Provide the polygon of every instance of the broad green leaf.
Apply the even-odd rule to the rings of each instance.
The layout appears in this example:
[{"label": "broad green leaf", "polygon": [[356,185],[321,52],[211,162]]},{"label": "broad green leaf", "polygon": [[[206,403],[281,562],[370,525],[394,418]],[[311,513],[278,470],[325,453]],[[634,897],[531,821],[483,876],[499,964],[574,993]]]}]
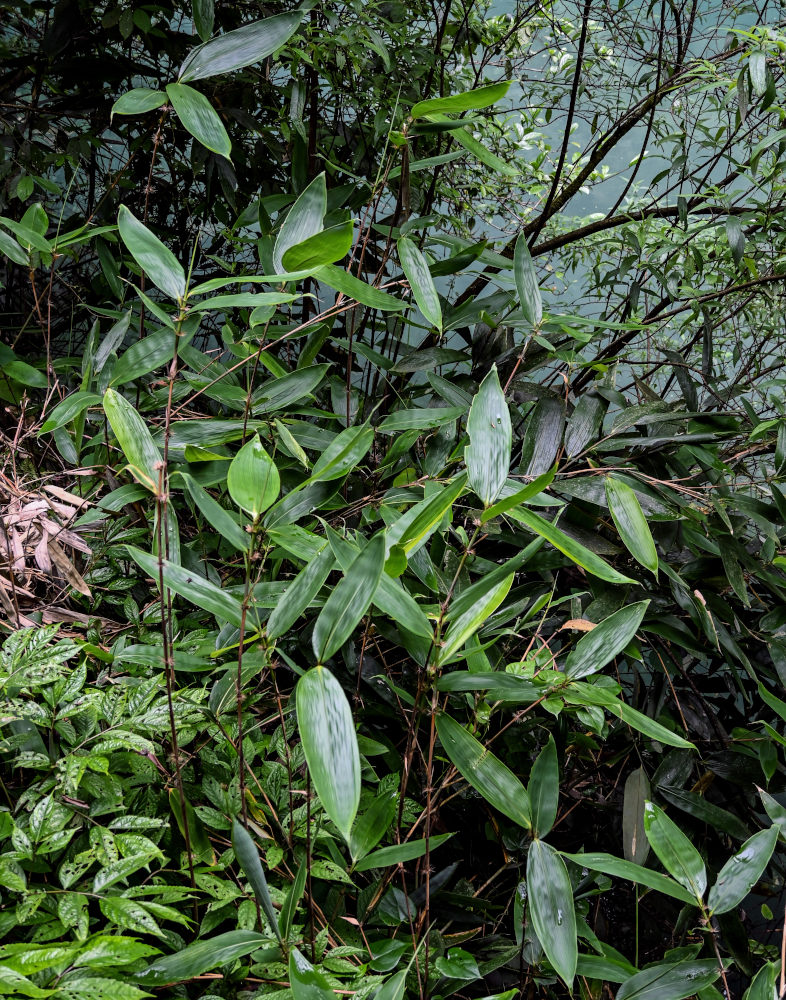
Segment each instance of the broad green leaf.
[{"label": "broad green leaf", "polygon": [[624,650],[633,639],[647,609],[650,601],[642,601],[623,608],[614,613],[583,635],[566,659],[565,673],[570,679],[575,680],[588,676],[600,670],[616,656]]},{"label": "broad green leaf", "polygon": [[442,312],[438,294],[425,257],[414,243],[405,237],[401,237],[398,241],[399,258],[405,275],[409,283],[416,302],[425,319],[440,331],[442,327]]},{"label": "broad green leaf", "polygon": [[161,455],[152,438],[146,423],[129,401],[111,389],[107,389],[103,398],[104,411],[132,472],[135,478],[153,494],[158,494],[159,490]]},{"label": "broad green leaf", "polygon": [[654,541],[648,524],[635,493],[627,484],[608,475],[605,482],[606,496],[611,514],[623,543],[637,561],[657,577],[658,571],[658,557]]},{"label": "broad green leaf", "polygon": [[418,408],[396,410],[384,419],[376,428],[379,433],[390,434],[406,430],[425,430],[451,423],[463,416],[466,411],[464,407],[416,407]]},{"label": "broad green leaf", "polygon": [[302,11],[295,10],[246,25],[212,39],[199,46],[188,55],[181,66],[178,78],[180,82],[188,82],[234,71],[265,59],[274,53],[294,34],[302,20]]},{"label": "broad green leaf", "polygon": [[495,364],[483,380],[472,402],[467,423],[467,430],[470,442],[465,449],[465,458],[470,486],[486,507],[492,505],[498,498],[507,480],[510,464],[512,441],[512,427],[508,406],[499,381]]},{"label": "broad green leaf", "polygon": [[465,487],[465,477],[462,473],[450,485],[437,490],[426,499],[415,504],[389,527],[386,534],[389,548],[400,544],[408,556],[417,551],[439,525]]},{"label": "broad green leaf", "polygon": [[778,1000],[778,991],[776,984],[780,971],[780,961],[766,963],[758,972],[744,995],[743,1000]]},{"label": "broad green leaf", "polygon": [[3,230],[0,228],[0,252],[6,256],[13,262],[22,266],[27,266],[29,262],[29,255],[17,241]]},{"label": "broad green leaf", "polygon": [[507,92],[511,81],[504,81],[475,89],[464,93],[440,98],[434,98],[422,101],[414,105],[411,111],[412,119],[435,113],[459,113],[469,110],[478,110],[491,106],[503,98]]},{"label": "broad green leaf", "polygon": [[446,692],[486,691],[488,700],[527,704],[538,699],[542,693],[542,689],[521,676],[500,672],[480,672],[456,671],[441,675],[437,683],[437,690]]},{"label": "broad green leaf", "polygon": [[167,96],[184,128],[206,148],[215,153],[231,159],[231,141],[217,112],[202,93],[184,84],[176,83],[166,85]]},{"label": "broad green leaf", "polygon": [[292,245],[283,253],[282,264],[286,271],[296,271],[315,268],[342,260],[351,251],[354,235],[354,224],[351,219],[310,236],[298,244]]},{"label": "broad green leaf", "polygon": [[155,285],[172,299],[180,300],[185,296],[186,284],[185,274],[182,267],[173,254],[156,236],[122,204],[118,213],[118,229],[123,242],[137,263]]},{"label": "broad green leaf", "polygon": [[250,545],[251,535],[244,531],[228,511],[220,504],[189,475],[185,473],[181,473],[189,494],[210,527],[217,531],[235,548],[241,552],[247,552]]},{"label": "broad green leaf", "polygon": [[326,363],[301,368],[293,372],[274,378],[260,386],[254,393],[252,399],[254,415],[258,415],[278,411],[311,395],[323,381],[330,366]]},{"label": "broad green leaf", "polygon": [[[426,854],[426,839],[417,839],[382,848],[366,856],[353,867],[355,871],[362,872],[377,868],[382,868],[420,858]],[[431,837],[429,843],[429,850],[433,850],[452,837],[452,832]]]},{"label": "broad green leaf", "polygon": [[69,395],[52,409],[40,430],[39,435],[52,431],[69,423],[90,407],[102,403],[102,397],[92,392],[80,390]]},{"label": "broad green leaf", "polygon": [[535,329],[539,329],[542,323],[543,313],[541,295],[533,262],[529,250],[525,234],[521,233],[516,242],[514,253],[514,275],[520,304],[526,318]]},{"label": "broad green leaf", "polygon": [[564,857],[578,865],[611,876],[615,876],[650,888],[688,904],[695,905],[696,901],[694,896],[680,884],[667,876],[641,866],[633,862],[621,859],[605,853],[588,852],[577,854],[563,853]]},{"label": "broad green leaf", "polygon": [[256,932],[236,929],[189,945],[172,954],[158,958],[141,971],[133,976],[134,980],[146,986],[157,986],[186,981],[191,981],[213,969],[228,965],[266,945],[269,941],[268,937]]},{"label": "broad green leaf", "polygon": [[727,238],[735,264],[739,265],[743,257],[745,246],[745,235],[739,218],[734,215],[729,215],[726,220],[725,229]]},{"label": "broad green leaf", "polygon": [[378,989],[374,995],[374,1000],[403,1000],[405,994],[408,969],[405,968],[390,978]]},{"label": "broad green leaf", "polygon": [[232,826],[232,844],[237,861],[250,883],[260,906],[265,915],[270,930],[281,940],[276,912],[272,903],[258,849],[251,835],[236,817]]},{"label": "broad green leaf", "polygon": [[351,832],[350,847],[353,860],[357,861],[369,853],[379,842],[395,821],[399,798],[397,790],[393,789],[388,789],[379,793],[365,812],[356,818]]},{"label": "broad green leaf", "polygon": [[494,586],[490,588],[484,597],[473,606],[450,622],[444,639],[440,647],[437,651],[437,662],[444,664],[462,647],[468,639],[478,631],[506,597],[515,576],[511,574]]},{"label": "broad green leaf", "polygon": [[556,471],[556,466],[538,477],[531,483],[507,497],[503,498],[484,510],[480,518],[482,525],[494,517],[501,515],[543,492],[553,481]]},{"label": "broad green leaf", "polygon": [[315,624],[312,639],[312,645],[319,664],[333,655],[349,638],[370,605],[384,569],[385,557],[385,534],[378,534],[363,549],[348,568],[326,602]]},{"label": "broad green leaf", "polygon": [[575,563],[593,575],[610,583],[632,583],[636,582],[617,571],[596,554],[574,539],[563,532],[555,525],[534,512],[524,507],[518,507],[509,511],[508,515],[535,533],[541,536]]},{"label": "broad green leaf", "polygon": [[[241,602],[202,576],[173,563],[162,560],[164,585],[196,606],[209,612],[221,620],[225,620],[240,627],[242,619],[242,609]],[[159,580],[159,565],[157,557],[130,545],[126,545],[127,551],[140,568],[158,584]]]},{"label": "broad green leaf", "polygon": [[374,429],[364,424],[347,428],[338,434],[315,462],[309,482],[314,483],[330,481],[340,478],[356,467],[369,450],[374,438]]},{"label": "broad green leaf", "polygon": [[644,864],[649,853],[649,846],[644,827],[644,805],[651,795],[650,783],[643,767],[638,767],[628,777],[624,785],[622,826],[623,838],[623,850],[627,861],[640,865]]},{"label": "broad green leaf", "polygon": [[311,559],[287,588],[268,619],[266,631],[269,638],[274,639],[286,634],[294,623],[306,610],[317,595],[324,584],[335,563],[335,558],[329,545],[325,545],[317,556]]},{"label": "broad green leaf", "polygon": [[618,699],[614,699],[606,708],[628,725],[655,740],[676,748],[696,750],[694,744],[675,733],[643,713],[635,709]]},{"label": "broad green leaf", "polygon": [[373,286],[335,265],[324,265],[315,272],[317,279],[347,297],[371,308],[382,311],[399,311],[407,308],[407,303],[391,294]]},{"label": "broad green leaf", "polygon": [[297,948],[292,948],[289,957],[289,976],[290,986],[294,1000],[335,1000],[335,994],[330,982],[323,973],[313,967]]},{"label": "broad green leaf", "polygon": [[265,450],[258,435],[254,435],[240,450],[232,460],[227,473],[227,488],[234,502],[255,520],[271,506],[278,497],[280,489],[280,479],[277,467]]},{"label": "broad green leaf", "polygon": [[528,793],[522,783],[508,767],[457,722],[449,716],[442,714],[437,717],[436,726],[440,741],[449,758],[465,779],[494,807],[526,830],[532,830],[532,819]]},{"label": "broad green leaf", "polygon": [[172,788],[169,792],[169,798],[170,810],[185,841],[187,828],[191,850],[195,858],[209,865],[215,864],[215,855],[211,845],[204,825],[199,821],[192,805],[187,798],[182,799],[178,789]]},{"label": "broad green leaf", "polygon": [[692,892],[698,901],[702,899],[707,886],[707,878],[704,864],[698,852],[678,826],[657,806],[648,801],[645,805],[644,819],[646,835],[654,852],[669,873],[681,884]]},{"label": "broad green leaf", "polygon": [[557,815],[559,792],[559,772],[556,748],[553,737],[549,735],[549,740],[533,764],[528,788],[534,836],[543,838],[548,834],[553,826]]},{"label": "broad green leaf", "polygon": [[759,97],[765,94],[767,87],[767,78],[766,53],[761,50],[755,50],[750,53],[748,61],[748,67],[751,85],[754,93]]},{"label": "broad green leaf", "polygon": [[[110,385],[128,386],[129,383],[170,363],[174,354],[176,338],[174,332],[167,328],[162,328],[135,342],[118,358],[111,370]],[[184,335],[180,341],[187,339]]]},{"label": "broad green leaf", "polygon": [[285,270],[282,257],[289,249],[297,246],[323,230],[323,222],[327,209],[327,194],[325,172],[318,174],[299,196],[289,210],[277,235],[273,253],[274,268],[279,272]]},{"label": "broad green leaf", "polygon": [[240,292],[238,293],[230,293],[213,296],[197,304],[190,306],[190,312],[195,313],[214,310],[227,310],[233,308],[248,308],[255,309],[259,307],[289,303],[298,299],[298,295],[280,292]]},{"label": "broad green leaf", "polygon": [[360,761],[356,733],[350,707],[342,687],[326,667],[318,666],[306,672],[298,681],[295,692],[297,723],[307,764],[314,788],[325,811],[348,843],[360,800]]},{"label": "broad green leaf", "polygon": [[616,1000],[685,1000],[713,983],[720,974],[717,961],[713,958],[702,960],[689,960],[677,963],[667,962],[648,967],[625,981],[617,992]]},{"label": "broad green leaf", "polygon": [[194,26],[201,40],[204,42],[208,41],[213,33],[214,23],[214,0],[193,0],[192,5],[192,11]]},{"label": "broad green leaf", "polygon": [[492,170],[508,177],[519,177],[520,171],[513,165],[508,163],[486,148],[472,133],[469,129],[462,128],[451,133],[451,137],[469,151],[479,160]]},{"label": "broad green leaf", "polygon": [[530,846],[527,858],[527,883],[529,906],[534,929],[549,961],[559,975],[570,988],[575,975],[578,954],[576,921],[572,886],[563,860],[553,848],[541,840],[535,839]]},{"label": "broad green leaf", "polygon": [[713,914],[722,914],[737,907],[748,895],[759,880],[769,862],[776,845],[779,831],[777,826],[773,825],[749,838],[722,868],[708,895],[708,907]]},{"label": "broad green leaf", "polygon": [[115,114],[128,115],[134,115],[143,114],[161,107],[167,102],[167,94],[163,91],[146,88],[135,88],[122,95],[114,102],[110,114],[110,120]]}]

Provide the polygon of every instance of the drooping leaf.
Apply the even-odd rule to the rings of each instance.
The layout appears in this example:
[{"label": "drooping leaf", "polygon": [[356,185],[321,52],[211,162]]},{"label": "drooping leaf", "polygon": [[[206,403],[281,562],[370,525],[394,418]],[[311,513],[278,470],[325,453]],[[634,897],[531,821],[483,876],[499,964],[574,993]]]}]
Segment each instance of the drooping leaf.
[{"label": "drooping leaf", "polygon": [[416,302],[425,319],[440,331],[442,327],[442,312],[438,294],[425,257],[414,243],[405,237],[401,237],[398,242],[399,259],[410,286]]},{"label": "drooping leaf", "polygon": [[482,382],[472,402],[467,423],[467,431],[471,442],[465,449],[465,455],[469,484],[486,507],[491,506],[498,498],[507,480],[510,464],[512,441],[512,428],[508,406],[494,365]]},{"label": "drooping leaf", "polygon": [[353,860],[357,861],[369,853],[379,842],[394,822],[398,806],[398,793],[392,788],[379,793],[365,812],[356,818],[351,832],[350,847]]},{"label": "drooping leaf", "polygon": [[531,808],[527,791],[520,781],[506,765],[457,722],[449,716],[442,714],[437,717],[436,726],[440,741],[449,758],[466,780],[492,805],[526,830],[532,830]]},{"label": "drooping leaf", "polygon": [[236,817],[232,826],[232,844],[237,861],[250,883],[260,907],[264,913],[270,930],[281,940],[277,918],[268,889],[266,878],[257,847],[251,835]]},{"label": "drooping leaf", "polygon": [[317,556],[311,559],[287,588],[269,617],[266,629],[269,638],[274,639],[286,634],[291,627],[310,605],[324,584],[335,563],[335,556],[327,543]]},{"label": "drooping leaf", "polygon": [[148,426],[130,402],[112,389],[107,389],[103,398],[104,411],[132,472],[135,478],[152,493],[157,495],[160,485],[161,454],[153,441]]},{"label": "drooping leaf", "polygon": [[265,59],[278,49],[294,34],[302,20],[302,11],[295,10],[246,25],[212,39],[199,46],[188,55],[181,66],[178,79],[184,83],[234,71]]},{"label": "drooping leaf", "polygon": [[171,251],[142,223],[125,206],[121,205],[118,214],[118,229],[123,242],[137,263],[155,285],[172,299],[179,300],[185,295],[186,283],[184,270]]},{"label": "drooping leaf", "polygon": [[713,914],[722,914],[735,908],[748,896],[768,865],[778,839],[778,827],[774,825],[755,834],[745,842],[737,853],[731,857],[721,870],[708,895],[708,907]]},{"label": "drooping leaf", "polygon": [[696,849],[675,823],[657,806],[648,801],[645,805],[644,819],[646,835],[653,850],[668,872],[700,901],[707,887],[707,878],[704,864]]},{"label": "drooping leaf", "polygon": [[313,967],[297,948],[292,948],[289,957],[289,979],[294,1000],[335,1000],[335,994],[329,981],[323,973]]},{"label": "drooping leaf", "polygon": [[317,269],[316,276],[319,280],[348,298],[374,309],[382,311],[400,311],[406,308],[407,304],[404,300],[396,297],[392,294],[369,284],[351,273],[335,265],[329,264]]},{"label": "drooping leaf", "polygon": [[192,7],[194,26],[201,40],[204,42],[208,41],[213,33],[214,23],[214,0],[193,0]]},{"label": "drooping leaf", "polygon": [[352,713],[343,690],[333,675],[322,665],[305,672],[298,681],[295,694],[298,727],[308,768],[314,788],[325,811],[349,845],[352,829],[360,799],[360,758]]},{"label": "drooping leaf", "polygon": [[565,666],[565,675],[574,681],[595,673],[601,669],[616,656],[633,640],[649,604],[649,601],[642,601],[620,609],[601,622],[589,632],[585,633],[568,656]]},{"label": "drooping leaf", "polygon": [[240,450],[232,460],[227,473],[227,488],[234,502],[255,520],[271,506],[277,498],[280,490],[280,479],[277,467],[265,450],[258,435],[254,435]]},{"label": "drooping leaf", "polygon": [[209,150],[230,159],[231,149],[231,141],[218,114],[206,97],[200,92],[186,84],[176,83],[166,85],[167,96],[174,110],[185,129],[204,146]]},{"label": "drooping leaf", "polygon": [[628,485],[608,475],[605,483],[606,495],[610,512],[624,544],[636,560],[657,577],[658,571],[658,557],[654,541],[648,524],[635,493]]},{"label": "drooping leaf", "polygon": [[557,816],[559,793],[559,771],[556,746],[551,735],[548,741],[533,765],[528,788],[532,815],[533,832],[536,837],[545,837],[553,826]]},{"label": "drooping leaf", "polygon": [[329,658],[346,642],[370,605],[384,569],[385,559],[385,534],[379,534],[366,545],[346,571],[342,579],[330,595],[318,618],[313,631],[312,645],[319,664]]},{"label": "drooping leaf", "polygon": [[650,799],[651,789],[644,767],[640,767],[631,772],[625,782],[623,798],[623,816],[622,820],[623,848],[626,860],[639,865],[644,865],[650,850],[644,827],[644,806],[646,801]]},{"label": "drooping leaf", "polygon": [[563,860],[551,846],[536,838],[530,846],[527,858],[527,881],[529,905],[535,931],[547,957],[557,973],[570,988],[575,975],[578,954],[576,920],[572,886]]},{"label": "drooping leaf", "polygon": [[536,274],[525,235],[521,233],[517,239],[514,254],[514,275],[520,303],[523,312],[530,324],[536,329],[540,328],[542,321],[543,313],[541,296]]}]

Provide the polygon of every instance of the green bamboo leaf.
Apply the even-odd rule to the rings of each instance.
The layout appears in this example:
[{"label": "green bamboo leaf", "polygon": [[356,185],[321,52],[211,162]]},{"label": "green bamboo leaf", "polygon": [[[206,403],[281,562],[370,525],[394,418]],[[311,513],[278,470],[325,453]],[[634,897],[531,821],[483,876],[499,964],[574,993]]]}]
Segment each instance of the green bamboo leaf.
[{"label": "green bamboo leaf", "polygon": [[184,297],[186,289],[185,274],[182,267],[173,254],[156,236],[122,204],[118,213],[118,228],[121,239],[139,266],[147,275],[155,285],[171,298],[179,301]]},{"label": "green bamboo leaf", "polygon": [[342,477],[354,468],[367,453],[373,441],[375,431],[369,426],[365,424],[350,427],[339,433],[323,452],[314,465],[309,483],[331,481]]},{"label": "green bamboo leaf", "polygon": [[300,243],[291,246],[282,254],[282,265],[288,271],[299,271],[303,269],[311,269],[335,263],[341,260],[351,251],[354,235],[354,224],[351,219],[345,222],[328,228],[308,237]]},{"label": "green bamboo leaf", "polygon": [[349,844],[360,797],[360,760],[356,733],[350,706],[340,685],[327,668],[319,665],[302,675],[296,686],[295,697],[298,727],[305,756],[314,788],[325,811]]},{"label": "green bamboo leaf", "polygon": [[266,945],[269,939],[260,933],[244,930],[234,930],[190,945],[172,954],[157,959],[132,978],[143,986],[161,986],[179,982],[190,981],[213,969],[228,965]]},{"label": "green bamboo leaf", "polygon": [[376,992],[374,996],[374,1000],[403,1000],[406,988],[406,981],[409,969],[405,968],[397,973],[385,982]]},{"label": "green bamboo leaf", "polygon": [[556,748],[553,737],[549,735],[549,740],[537,758],[531,770],[528,792],[530,800],[534,835],[541,838],[547,835],[553,826],[557,816],[559,792],[559,771]]},{"label": "green bamboo leaf", "polygon": [[146,88],[135,88],[122,95],[114,102],[110,114],[110,121],[114,114],[129,115],[143,114],[161,107],[167,102],[167,96],[165,92]]},{"label": "green bamboo leaf", "polygon": [[254,435],[240,450],[232,460],[227,473],[227,488],[234,502],[255,520],[273,504],[279,495],[280,487],[280,479],[277,467],[265,450],[258,435]]},{"label": "green bamboo leaf", "polygon": [[778,993],[776,983],[780,970],[780,961],[766,963],[758,972],[754,978],[749,989],[745,992],[743,1000],[776,1000]]},{"label": "green bamboo leaf", "polygon": [[400,544],[408,556],[416,552],[428,539],[439,525],[465,487],[466,477],[462,473],[448,486],[440,487],[424,500],[415,504],[389,527],[386,534],[389,548]]},{"label": "green bamboo leaf", "polygon": [[324,974],[313,967],[297,948],[293,948],[289,956],[289,974],[290,986],[294,1000],[335,1000],[335,994],[330,983]]},{"label": "green bamboo leaf", "polygon": [[449,758],[465,779],[494,807],[526,830],[532,830],[531,810],[527,790],[509,768],[450,716],[442,714],[435,720],[440,741]]},{"label": "green bamboo leaf", "polygon": [[563,860],[553,848],[541,840],[535,839],[530,846],[527,858],[527,886],[530,912],[534,929],[549,961],[559,975],[570,988],[575,975],[578,955],[576,922],[572,886]]},{"label": "green bamboo leaf", "polygon": [[465,415],[466,409],[462,407],[421,407],[397,410],[387,416],[376,428],[379,433],[390,434],[408,430],[425,430],[451,423]]},{"label": "green bamboo leaf", "polygon": [[379,534],[368,543],[351,564],[323,607],[315,625],[312,637],[313,648],[319,664],[329,659],[349,638],[371,603],[383,572],[385,560],[385,534]]},{"label": "green bamboo leaf", "polygon": [[711,912],[717,915],[736,908],[748,895],[759,880],[769,862],[776,845],[779,831],[777,826],[773,825],[769,828],[756,833],[745,842],[740,849],[722,868],[708,895],[708,905]]},{"label": "green bamboo leaf", "polygon": [[619,877],[657,891],[688,904],[695,905],[695,897],[680,884],[667,876],[629,861],[621,859],[605,853],[588,852],[577,854],[562,853],[564,857],[578,865],[614,877]]},{"label": "green bamboo leaf", "polygon": [[299,867],[281,910],[279,917],[279,925],[280,935],[284,942],[288,943],[297,907],[304,894],[309,867],[308,860],[304,858]]},{"label": "green bamboo leaf", "polygon": [[215,864],[215,855],[204,825],[198,820],[195,810],[186,797],[183,801],[179,789],[174,788],[169,790],[169,802],[171,811],[182,837],[186,840],[186,824],[191,849],[195,857],[204,863],[210,865]]},{"label": "green bamboo leaf", "polygon": [[117,360],[111,370],[110,385],[126,386],[131,382],[168,364],[173,358],[175,346],[175,335],[171,329],[163,328],[132,344]]},{"label": "green bamboo leaf", "polygon": [[[225,620],[240,627],[242,619],[242,603],[202,576],[173,563],[163,560],[163,569],[164,585],[180,596],[188,600],[197,607],[202,608],[215,616],[220,620]],[[159,565],[157,557],[141,550],[132,545],[126,545],[126,550],[139,567],[158,584],[159,580]]]},{"label": "green bamboo leaf", "polygon": [[501,515],[543,492],[552,482],[556,473],[556,465],[553,468],[538,477],[531,483],[507,497],[499,500],[481,514],[480,520],[483,525],[494,517]]},{"label": "green bamboo leaf", "polygon": [[367,855],[379,842],[395,821],[399,797],[396,789],[389,788],[378,794],[366,811],[356,819],[351,832],[350,847],[353,861],[357,861]]},{"label": "green bamboo leaf", "polygon": [[515,575],[511,574],[488,590],[484,597],[462,614],[451,621],[443,641],[437,652],[437,662],[444,665],[457,651],[461,649],[469,638],[476,633],[499,606],[508,594]]},{"label": "green bamboo leaf", "polygon": [[208,150],[231,159],[231,142],[221,119],[206,97],[200,92],[184,84],[176,83],[166,85],[166,93],[181,123],[188,132]]},{"label": "green bamboo leaf", "polygon": [[618,572],[599,556],[574,539],[563,532],[555,525],[529,509],[522,507],[509,510],[508,515],[535,533],[541,536],[570,559],[591,574],[610,583],[635,583],[632,579]]},{"label": "green bamboo leaf", "polygon": [[[366,856],[355,865],[355,871],[363,872],[376,868],[382,868],[420,858],[426,854],[427,842],[424,838],[382,848]],[[431,837],[429,841],[429,851],[433,850],[452,837],[452,832]]]},{"label": "green bamboo leaf", "polygon": [[425,319],[439,330],[442,330],[442,312],[438,294],[425,257],[414,243],[405,237],[401,237],[398,241],[398,250],[402,268],[412,290],[416,302]]},{"label": "green bamboo leaf", "polygon": [[500,158],[489,150],[476,138],[470,130],[463,128],[451,133],[451,137],[470,152],[485,165],[496,172],[508,177],[518,177],[520,172],[516,167]]},{"label": "green bamboo leaf", "polygon": [[235,548],[241,552],[248,552],[251,540],[251,536],[241,528],[228,511],[223,507],[191,476],[185,473],[180,473],[186,485],[187,491],[204,517],[208,525],[216,530]]},{"label": "green bamboo leaf", "polygon": [[208,41],[213,32],[214,24],[214,0],[193,0],[192,7],[194,26],[201,40],[204,42]]},{"label": "green bamboo leaf", "polygon": [[635,493],[628,485],[610,476],[606,476],[605,486],[608,505],[621,539],[633,557],[643,566],[658,577],[658,557],[654,541],[648,524]]},{"label": "green bamboo leaf", "polygon": [[135,478],[153,494],[157,494],[159,490],[161,455],[153,440],[147,425],[131,403],[112,389],[107,389],[103,398],[103,405],[107,418]]},{"label": "green bamboo leaf", "polygon": [[435,113],[459,113],[469,110],[480,110],[493,105],[503,98],[509,89],[510,81],[505,81],[474,89],[461,94],[445,97],[428,99],[415,104],[411,111],[412,119]]},{"label": "green bamboo leaf", "polygon": [[566,659],[565,673],[570,679],[575,680],[588,676],[600,670],[616,656],[623,651],[634,638],[650,601],[643,601],[622,608],[602,621],[591,630],[583,635]]},{"label": "green bamboo leaf", "polygon": [[445,692],[488,691],[488,700],[496,700],[519,704],[527,704],[537,700],[543,690],[521,676],[502,672],[487,672],[457,671],[441,675],[437,683],[437,690]]},{"label": "green bamboo leaf", "polygon": [[324,171],[315,177],[299,196],[289,210],[280,228],[274,245],[273,260],[275,270],[279,272],[285,270],[283,259],[285,253],[291,248],[296,247],[323,230],[323,222],[327,209],[327,192],[325,175]]},{"label": "green bamboo leaf", "polygon": [[623,834],[623,850],[627,860],[638,865],[643,865],[649,853],[649,847],[644,827],[644,806],[651,793],[650,784],[643,767],[638,767],[627,777],[624,788],[622,828]]},{"label": "green bamboo leaf", "polygon": [[507,481],[512,447],[512,428],[508,406],[499,381],[495,364],[483,380],[472,402],[467,423],[467,430],[470,442],[465,449],[465,462],[467,467],[469,484],[486,507],[491,506],[498,498]]},{"label": "green bamboo leaf", "polygon": [[681,830],[658,806],[651,802],[646,802],[644,813],[645,832],[653,850],[668,872],[682,885],[693,893],[700,903],[707,886],[707,878],[704,864],[698,852]]},{"label": "green bamboo leaf", "polygon": [[82,390],[72,393],[54,407],[39,431],[39,435],[50,432],[69,423],[90,407],[102,402],[102,397],[92,392]]},{"label": "green bamboo leaf", "polygon": [[295,10],[246,25],[212,39],[199,46],[188,55],[181,66],[178,78],[180,82],[188,82],[234,71],[265,59],[277,51],[294,33],[302,21],[303,10]]},{"label": "green bamboo leaf", "polygon": [[0,228],[0,252],[6,256],[13,262],[22,266],[27,266],[29,262],[29,255],[17,241],[3,230]]},{"label": "green bamboo leaf", "polygon": [[335,265],[324,265],[315,272],[316,276],[319,280],[348,298],[378,311],[399,311],[407,308],[407,303],[384,291],[371,285],[347,271]]},{"label": "green bamboo leaf", "polygon": [[668,962],[648,967],[625,981],[617,993],[617,1000],[683,1000],[693,996],[712,984],[720,974],[718,963],[713,958],[703,960],[689,960],[677,963]]},{"label": "green bamboo leaf", "polygon": [[543,316],[542,301],[535,268],[530,254],[525,234],[521,233],[516,242],[514,253],[514,275],[521,307],[527,320],[534,328],[539,329],[541,325]]},{"label": "green bamboo leaf", "polygon": [[750,53],[748,61],[748,68],[751,85],[754,93],[759,97],[765,94],[767,87],[767,78],[766,53],[761,50],[755,50]]},{"label": "green bamboo leaf", "polygon": [[251,885],[258,902],[265,915],[270,930],[282,941],[279,929],[276,913],[270,896],[264,871],[256,844],[247,829],[235,817],[232,828],[232,844],[236,859]]},{"label": "green bamboo leaf", "polygon": [[329,545],[325,544],[317,556],[311,559],[287,588],[269,617],[266,628],[269,639],[275,639],[285,634],[310,605],[324,584],[335,563],[335,558]]}]

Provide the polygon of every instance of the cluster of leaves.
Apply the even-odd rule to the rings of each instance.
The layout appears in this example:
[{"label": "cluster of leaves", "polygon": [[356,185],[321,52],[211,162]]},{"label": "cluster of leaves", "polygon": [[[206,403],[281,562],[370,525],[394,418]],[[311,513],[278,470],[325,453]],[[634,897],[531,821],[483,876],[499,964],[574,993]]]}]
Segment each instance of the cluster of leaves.
[{"label": "cluster of leaves", "polygon": [[[782,281],[780,206],[779,56],[786,40],[766,24],[738,30],[731,45],[699,54],[678,8],[662,5],[656,69],[632,80],[633,105],[621,115],[618,63],[586,9],[577,26],[531,10],[495,17],[474,4],[434,20],[427,5],[286,4],[263,19],[218,18],[209,0],[185,10],[135,5],[92,11],[103,29],[61,44],[81,4],[58,4],[51,18],[20,4],[3,35],[18,97],[34,78],[27,118],[10,129],[4,197],[30,205],[0,218],[9,314],[27,316],[0,349],[0,392],[28,449],[5,465],[26,489],[46,470],[85,499],[76,525],[94,552],[62,627],[9,622],[0,657],[3,798],[0,814],[0,995],[65,1000],[261,996],[312,1000],[422,997],[609,996],[622,1000],[776,996],[782,921],[766,901],[781,891],[786,823],[784,768],[786,437],[777,372],[757,346],[781,350],[770,296]],[[569,229],[565,209],[584,186],[605,184],[601,163],[638,121],[664,152],[681,140],[654,111],[666,98],[697,125],[673,171],[683,179],[673,202],[654,194]],[[109,81],[105,121],[124,122],[125,166],[96,127],[90,151],[51,148],[43,122],[80,46],[94,39],[137,87]],[[548,125],[564,80],[574,80],[564,135],[551,170],[542,133],[527,187],[520,160],[491,147],[521,41],[540,38],[549,69],[531,93]],[[467,191],[485,173],[482,196],[503,209],[523,186],[535,206],[497,247],[466,218],[448,226],[446,205],[470,212]],[[607,307],[566,314],[534,262],[564,249],[553,270],[584,269],[584,290]],[[590,145],[567,163],[583,68],[616,98],[596,114]],[[68,294],[89,305],[89,325],[58,308]],[[728,123],[708,139],[705,122],[724,113]],[[631,24],[628,58],[646,47]],[[0,584],[17,596],[11,559]],[[668,8],[679,26],[673,38],[663,29]],[[26,51],[40,29],[38,59]]]}]

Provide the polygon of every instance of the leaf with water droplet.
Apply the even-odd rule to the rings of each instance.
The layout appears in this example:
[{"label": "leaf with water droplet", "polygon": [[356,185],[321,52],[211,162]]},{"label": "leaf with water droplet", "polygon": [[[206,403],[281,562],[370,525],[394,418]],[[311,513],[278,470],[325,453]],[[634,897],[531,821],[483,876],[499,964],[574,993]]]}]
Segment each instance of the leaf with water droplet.
[{"label": "leaf with water droplet", "polygon": [[577,945],[576,922],[572,886],[564,862],[560,856],[549,844],[537,839],[531,843],[527,860],[527,877],[530,911],[535,931],[549,961],[559,976],[570,986],[574,979],[577,961]]},{"label": "leaf with water droplet", "polygon": [[708,898],[709,909],[715,914],[722,914],[738,906],[752,890],[766,868],[773,852],[778,838],[778,827],[774,825],[754,835],[745,842],[742,847],[724,866],[719,873],[715,885],[711,888]]}]

